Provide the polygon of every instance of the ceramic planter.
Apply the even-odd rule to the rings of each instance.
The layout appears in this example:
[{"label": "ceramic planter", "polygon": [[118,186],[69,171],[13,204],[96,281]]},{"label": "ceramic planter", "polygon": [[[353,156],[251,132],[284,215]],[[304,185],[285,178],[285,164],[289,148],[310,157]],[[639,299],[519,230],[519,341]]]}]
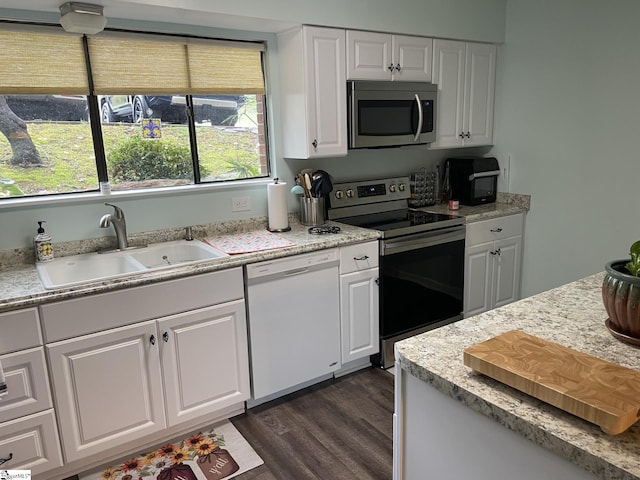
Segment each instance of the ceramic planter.
[{"label": "ceramic planter", "polygon": [[614,337],[631,344],[640,346],[640,278],[629,274],[625,267],[628,259],[612,261],[606,264],[605,269],[606,273],[602,287],[603,302],[609,318],[606,322],[606,326]]}]

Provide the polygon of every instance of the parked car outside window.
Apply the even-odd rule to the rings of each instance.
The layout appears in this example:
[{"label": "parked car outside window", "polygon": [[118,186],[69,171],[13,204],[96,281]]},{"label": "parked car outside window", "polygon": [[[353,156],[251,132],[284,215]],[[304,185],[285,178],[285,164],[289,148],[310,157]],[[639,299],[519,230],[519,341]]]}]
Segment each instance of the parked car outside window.
[{"label": "parked car outside window", "polygon": [[[140,123],[143,118],[159,118],[166,123],[185,124],[187,119],[186,100],[184,95],[165,96],[130,95],[107,95],[99,97],[102,123],[124,122],[135,123]],[[245,96],[223,95],[217,96],[196,96],[192,97],[194,108],[195,122],[200,123],[208,122],[212,125],[224,125],[233,126],[237,122],[239,109],[244,105]]]}]

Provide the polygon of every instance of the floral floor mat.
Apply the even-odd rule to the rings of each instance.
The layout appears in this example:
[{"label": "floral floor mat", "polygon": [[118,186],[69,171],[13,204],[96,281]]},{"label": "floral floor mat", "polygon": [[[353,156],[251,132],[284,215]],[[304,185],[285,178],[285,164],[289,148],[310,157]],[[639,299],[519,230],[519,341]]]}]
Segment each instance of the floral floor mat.
[{"label": "floral floor mat", "polygon": [[102,468],[79,476],[80,480],[215,480],[230,479],[264,463],[245,439],[229,421],[225,421],[204,432],[191,435],[177,442],[164,445],[159,448],[132,458],[127,458],[107,468]]}]

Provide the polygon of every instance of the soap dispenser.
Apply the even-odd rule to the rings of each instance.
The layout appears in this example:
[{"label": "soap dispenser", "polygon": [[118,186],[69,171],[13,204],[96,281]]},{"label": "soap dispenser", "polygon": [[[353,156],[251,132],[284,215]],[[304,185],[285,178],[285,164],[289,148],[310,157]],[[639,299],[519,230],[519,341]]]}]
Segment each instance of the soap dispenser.
[{"label": "soap dispenser", "polygon": [[37,231],[37,235],[34,237],[34,241],[35,253],[36,262],[45,262],[54,259],[52,243],[52,239],[50,235],[46,233],[42,225],[46,221],[37,221],[39,227]]}]

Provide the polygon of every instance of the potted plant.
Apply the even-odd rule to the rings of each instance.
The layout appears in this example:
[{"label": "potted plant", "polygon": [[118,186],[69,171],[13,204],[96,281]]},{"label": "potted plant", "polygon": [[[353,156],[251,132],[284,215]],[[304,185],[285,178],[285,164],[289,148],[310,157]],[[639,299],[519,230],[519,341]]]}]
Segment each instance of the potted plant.
[{"label": "potted plant", "polygon": [[637,241],[630,246],[630,259],[616,260],[607,263],[605,267],[606,273],[602,288],[603,303],[609,317],[606,322],[606,326],[614,337],[622,341],[635,345],[640,346],[640,241]]}]

